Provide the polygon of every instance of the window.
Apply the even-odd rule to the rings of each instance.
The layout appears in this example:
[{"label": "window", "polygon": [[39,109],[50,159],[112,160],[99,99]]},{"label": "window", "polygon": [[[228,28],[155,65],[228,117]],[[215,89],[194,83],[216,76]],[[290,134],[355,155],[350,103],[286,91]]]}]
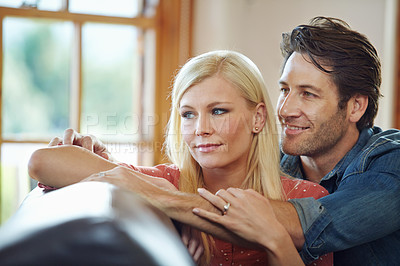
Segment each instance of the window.
[{"label": "window", "polygon": [[1,169],[0,174],[0,221],[4,222],[15,210],[26,195],[36,184],[27,176],[27,163],[32,152],[41,147],[45,147],[52,137],[61,136],[66,128],[71,127],[83,133],[96,135],[105,143],[116,158],[124,162],[140,165],[152,165],[164,161],[161,151],[165,126],[168,118],[169,103],[167,99],[171,79],[177,68],[186,61],[190,53],[190,18],[191,0],[118,0],[113,1],[99,0],[52,0],[30,1],[0,0],[0,59],[1,105],[0,146]]}]

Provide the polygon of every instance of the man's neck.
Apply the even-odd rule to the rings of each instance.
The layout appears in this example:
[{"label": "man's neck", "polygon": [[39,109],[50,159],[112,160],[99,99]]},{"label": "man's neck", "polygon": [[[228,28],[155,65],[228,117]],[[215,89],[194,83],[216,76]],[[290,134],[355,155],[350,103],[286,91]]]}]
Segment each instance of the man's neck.
[{"label": "man's neck", "polygon": [[332,158],[335,160],[329,160],[323,159],[319,157],[316,159],[313,157],[301,156],[301,164],[304,177],[308,180],[315,183],[320,183],[321,179],[334,168],[334,166],[340,161],[336,159],[338,158]]},{"label": "man's neck", "polygon": [[352,148],[356,143],[358,139],[359,135],[358,129],[350,134],[349,134],[340,142],[332,148],[328,150],[323,153],[316,156],[300,156],[301,164],[304,176],[308,180],[316,183],[320,183],[321,179],[331,171],[332,171],[337,164]]}]

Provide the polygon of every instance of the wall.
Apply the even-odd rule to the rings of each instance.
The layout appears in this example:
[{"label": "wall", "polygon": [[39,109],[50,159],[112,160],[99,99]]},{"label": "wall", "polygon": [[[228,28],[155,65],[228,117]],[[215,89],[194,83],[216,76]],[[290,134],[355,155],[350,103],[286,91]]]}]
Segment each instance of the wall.
[{"label": "wall", "polygon": [[319,15],[337,17],[342,19],[349,23],[352,28],[365,34],[375,46],[382,60],[383,70],[383,77],[382,92],[385,96],[381,101],[376,124],[384,128],[392,127],[393,101],[393,81],[395,14],[397,0],[290,0],[194,0],[193,49],[193,55],[216,49],[232,49],[244,53],[258,65],[266,81],[272,102],[275,106],[279,91],[277,84],[282,57],[279,48],[281,33],[288,31],[300,24],[306,23],[313,17]]}]

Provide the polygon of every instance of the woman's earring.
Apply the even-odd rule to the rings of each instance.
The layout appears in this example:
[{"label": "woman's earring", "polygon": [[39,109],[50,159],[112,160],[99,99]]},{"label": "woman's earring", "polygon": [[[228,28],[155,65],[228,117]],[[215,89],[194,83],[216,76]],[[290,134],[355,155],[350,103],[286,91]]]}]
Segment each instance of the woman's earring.
[{"label": "woman's earring", "polygon": [[257,127],[255,127],[254,131],[255,129],[255,133],[258,133],[259,128]]}]

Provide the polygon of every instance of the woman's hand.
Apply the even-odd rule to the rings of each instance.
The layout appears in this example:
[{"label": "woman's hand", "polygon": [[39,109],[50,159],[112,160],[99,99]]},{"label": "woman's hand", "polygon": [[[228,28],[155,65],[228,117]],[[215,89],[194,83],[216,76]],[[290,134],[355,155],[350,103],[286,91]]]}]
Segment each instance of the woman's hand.
[{"label": "woman's hand", "polygon": [[187,248],[190,254],[195,262],[198,263],[200,258],[204,251],[204,248],[201,236],[201,232],[187,225],[183,225],[182,228],[181,234],[181,238],[184,244]]},{"label": "woman's hand", "polygon": [[215,195],[204,189],[198,189],[199,194],[205,199],[221,210],[221,215],[198,208],[193,208],[193,213],[208,220],[219,224],[236,234],[249,241],[262,245],[271,256],[269,256],[271,265],[304,265],[287,231],[279,222],[268,199],[262,195],[251,189],[244,190],[236,188],[230,188],[226,190],[219,190]]},{"label": "woman's hand", "polygon": [[50,147],[54,146],[63,145],[74,145],[79,146],[88,150],[110,161],[114,161],[114,160],[104,144],[96,137],[92,135],[83,135],[77,132],[73,129],[70,128],[65,130],[63,138],[58,137],[54,137],[50,142],[48,146]]},{"label": "woman's hand", "polygon": [[[276,218],[268,199],[251,189],[245,190],[234,188],[230,188],[227,190],[220,190],[214,195],[206,190],[204,189],[199,189],[199,194],[204,198],[212,203],[216,207],[221,210],[221,215],[196,208],[192,211],[196,214],[213,222],[217,222],[233,232],[249,241],[262,244],[263,240],[263,235],[273,236],[276,232],[275,227],[283,227]],[[224,207],[228,202],[230,205],[224,213]],[[265,232],[265,234],[260,234],[260,232]]]}]

